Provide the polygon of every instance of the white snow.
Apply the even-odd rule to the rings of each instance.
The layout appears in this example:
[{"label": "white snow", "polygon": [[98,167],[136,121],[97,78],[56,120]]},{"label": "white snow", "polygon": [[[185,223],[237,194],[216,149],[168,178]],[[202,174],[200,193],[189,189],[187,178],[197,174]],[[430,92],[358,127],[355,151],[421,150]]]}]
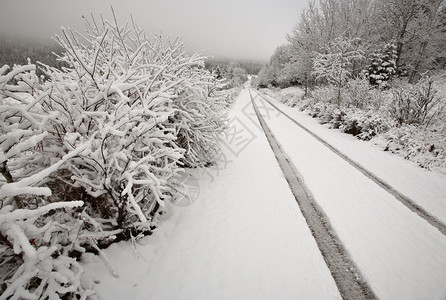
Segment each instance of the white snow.
[{"label": "white snow", "polygon": [[320,125],[317,120],[295,108],[289,107],[268,97],[277,106],[304,126],[347,156],[389,184],[396,190],[408,197],[428,211],[431,214],[446,224],[446,175],[439,173],[426,170],[421,168],[414,163],[403,159],[402,157],[383,151],[377,147],[372,147],[370,142],[361,141],[351,135],[346,134]]},{"label": "white snow", "polygon": [[85,265],[87,275],[100,281],[95,288],[102,299],[340,299],[340,295],[290,190],[263,133],[239,110],[250,102],[248,92],[244,89],[231,115],[239,123],[240,127],[247,126],[255,136],[247,146],[235,155],[229,147],[224,148],[223,153],[229,160],[222,160],[219,168],[209,169],[209,173],[193,173],[200,183],[200,195],[196,202],[187,207],[174,207],[173,212],[153,234],[136,243],[136,253],[130,243],[114,244],[105,251],[119,275],[118,279],[112,276],[97,258]]},{"label": "white snow", "polygon": [[46,187],[32,187],[31,185],[35,184],[40,181],[59,168],[63,164],[70,159],[88,148],[89,143],[85,143],[87,144],[81,146],[66,154],[60,160],[49,167],[35,174],[25,178],[17,182],[3,184],[0,188],[0,198],[3,197],[14,196],[22,194],[34,194],[38,195],[51,196],[51,190]]},{"label": "white snow", "polygon": [[[200,185],[200,195],[192,205],[185,207],[170,207],[171,211],[152,235],[135,242],[123,242],[114,244],[104,251],[119,277],[115,278],[99,258],[92,256],[83,262],[88,276],[99,282],[95,287],[101,299],[340,299],[339,293],[283,175],[254,115],[247,90],[243,90],[232,111],[227,147],[223,147],[223,155],[216,166],[208,168],[206,172],[192,171]],[[440,299],[446,296],[446,237],[365,176],[279,114],[269,111],[265,118],[272,131],[300,173],[352,258],[379,299]],[[442,220],[446,220],[446,182],[444,176],[423,170],[409,162],[383,152],[338,131],[327,129],[303,113],[276,103],[328,142],[408,196]]]},{"label": "white snow", "polygon": [[[372,181],[327,148],[321,147],[321,143],[299,128],[283,115],[270,114],[266,121],[271,130],[302,176],[317,202],[323,210],[349,253],[378,297],[382,299],[439,299],[446,294],[446,237],[433,227],[410,210]],[[373,149],[354,145],[362,142],[349,139],[337,132],[337,136],[326,133],[323,137],[330,136],[329,142],[342,147],[342,151],[349,149],[348,155],[355,153],[354,159],[363,157],[363,161],[368,161],[372,157],[378,157],[372,164],[375,164],[373,170],[380,170],[388,176],[404,176],[407,185],[417,181],[417,186],[406,187],[409,192],[433,178],[441,182],[441,175],[430,176],[428,172],[420,172],[406,161],[396,159],[378,160],[379,156]],[[446,200],[446,193],[441,193],[442,189],[430,184],[420,189],[432,188],[425,196],[425,202],[436,201],[428,196],[435,193]],[[301,114],[293,113],[319,135],[324,127],[309,120]],[[405,173],[398,173],[402,170],[389,168],[392,163],[396,169],[399,165]],[[364,152],[353,152],[359,149]],[[263,101],[259,96],[257,101]]]}]

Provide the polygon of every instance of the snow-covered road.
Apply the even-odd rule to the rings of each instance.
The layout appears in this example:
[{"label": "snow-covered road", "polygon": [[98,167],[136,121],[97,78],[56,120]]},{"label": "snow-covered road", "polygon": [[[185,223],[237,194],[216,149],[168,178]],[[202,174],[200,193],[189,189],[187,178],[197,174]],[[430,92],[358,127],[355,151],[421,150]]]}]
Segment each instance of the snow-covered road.
[{"label": "snow-covered road", "polygon": [[[258,95],[276,110],[285,116],[300,128],[305,131],[328,148],[392,195],[409,209],[417,214],[445,235],[446,235],[445,210],[444,195],[446,194],[445,177],[425,170],[421,171],[418,167],[414,167],[405,163],[401,163],[401,159],[395,161],[394,168],[390,168],[386,158],[393,158],[385,156],[381,151],[373,153],[378,156],[370,157],[370,147],[365,148],[366,156],[362,153],[354,152],[350,152],[354,158],[349,157],[345,152],[352,149],[343,147],[344,153],[301,124],[296,118],[291,116],[275,104],[261,93],[257,92]],[[405,192],[401,192],[394,187],[400,183],[393,178],[406,177],[405,169],[409,167],[409,178],[415,185],[408,188],[407,183],[398,187]],[[372,158],[380,158],[384,164],[377,164],[377,162],[372,160],[373,164],[369,164],[367,169],[365,166]],[[384,174],[382,171],[384,165],[389,172]],[[376,171],[381,177],[372,172],[368,168]],[[426,184],[420,186],[420,182],[416,181],[420,180]],[[393,186],[387,182],[394,182]],[[421,194],[417,189],[421,189]],[[339,147],[339,141],[336,143]],[[363,161],[365,156],[367,160]],[[421,205],[427,206],[427,209]],[[339,133],[337,136],[339,140]]]},{"label": "snow-covered road", "polygon": [[[317,202],[326,215],[340,239],[370,285],[380,299],[439,299],[445,296],[446,290],[446,237],[435,228],[411,211],[378,185],[330,150],[283,115],[269,112],[266,121],[284,151],[290,158]],[[407,178],[409,183],[413,180],[412,176],[419,176],[418,170],[410,173],[411,168],[403,165],[408,163],[400,160],[399,165],[404,166],[405,173],[398,174]],[[253,93],[254,100],[264,106],[264,100]],[[366,151],[355,155],[367,157],[371,151]],[[308,122],[311,129],[322,126]],[[425,202],[439,201],[426,196]],[[392,170],[392,174],[397,174],[401,169]],[[379,162],[375,161],[375,169],[379,169]],[[427,194],[439,193],[438,189]],[[409,192],[414,187],[406,187]],[[438,174],[437,181],[443,177]]]},{"label": "snow-covered road", "polygon": [[444,224],[446,224],[446,175],[428,171],[419,167],[413,162],[407,161],[396,155],[371,146],[370,143],[358,141],[356,137],[341,132],[337,130],[330,130],[325,126],[321,126],[316,119],[312,118],[307,114],[295,108],[292,108],[272,99],[265,95],[263,95],[282,111],[306,128],[310,128],[312,133],[317,136],[375,176],[384,181],[401,194],[411,199],[415,204],[420,206],[437,219]]},{"label": "snow-covered road", "polygon": [[105,251],[120,277],[115,279],[98,259],[86,264],[87,274],[100,281],[95,287],[102,299],[341,299],[339,292],[308,227],[301,213],[257,120],[250,117],[253,111],[250,101],[248,90],[243,90],[232,110],[230,126],[236,131],[235,141],[240,137],[249,139],[244,148],[230,138],[226,140],[227,147],[223,147],[223,153],[227,159],[220,162],[220,168],[210,168],[208,173],[194,173],[200,184],[200,195],[196,202],[187,207],[173,207],[173,213],[152,236],[144,238],[136,247],[139,257],[136,257],[130,243],[115,244]]},{"label": "snow-covered road", "polygon": [[[97,257],[85,262],[86,274],[98,282],[95,288],[102,299],[341,299],[340,294],[264,134],[254,112],[248,90],[244,89],[232,109],[230,127],[219,163],[203,172],[196,171],[191,174],[197,178],[200,186],[200,195],[192,205],[185,207],[174,207],[152,236],[146,237],[136,243],[136,252],[130,243],[122,242],[104,250],[120,277],[115,279]],[[298,171],[353,261],[378,297],[384,299],[440,299],[446,295],[446,237],[372,181],[264,102],[253,94],[254,99],[272,132]],[[369,145],[325,128],[302,114],[289,110],[293,115],[331,143],[337,143],[349,157],[370,162],[373,173],[391,177],[404,169],[403,180],[387,181],[408,193],[412,191],[419,204],[441,220],[445,220],[446,184],[445,177],[420,172],[406,161],[390,159],[391,168],[378,158],[373,162],[370,157],[380,157]],[[421,184],[433,182],[425,193],[413,188],[414,180]]]},{"label": "snow-covered road", "polygon": [[257,117],[267,138],[292,192],[319,248],[340,292],[343,299],[375,299],[376,297],[368,284],[364,280],[359,270],[349,257],[348,253],[337,236],[323,212],[314,200],[311,193],[305,185],[302,177],[271,131],[260,111],[257,104],[253,99],[251,94],[252,103]]}]

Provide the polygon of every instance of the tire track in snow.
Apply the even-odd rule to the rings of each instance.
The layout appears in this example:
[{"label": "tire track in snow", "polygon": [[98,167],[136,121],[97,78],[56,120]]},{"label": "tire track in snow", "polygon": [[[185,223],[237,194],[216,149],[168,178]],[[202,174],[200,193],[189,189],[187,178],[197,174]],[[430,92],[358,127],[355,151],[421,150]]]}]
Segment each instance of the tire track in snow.
[{"label": "tire track in snow", "polygon": [[367,283],[363,280],[358,269],[350,259],[348,254],[329,223],[321,209],[314,200],[311,194],[303,183],[302,177],[297,171],[271,132],[260,113],[252,97],[251,91],[249,90],[251,101],[256,115],[280,166],[303,215],[321,253],[332,275],[340,293],[344,299],[375,299],[377,298]]},{"label": "tire track in snow", "polygon": [[410,210],[425,220],[431,225],[436,228],[444,235],[446,235],[446,225],[432,215],[422,207],[414,202],[413,200],[396,190],[386,182],[351,159],[345,155],[337,149],[304,126],[298,122],[270,101],[263,96],[260,92],[256,91],[257,94],[265,101],[275,109],[289,119],[295,124],[332,151],[340,157],[358,170],[382,188],[393,196]]}]

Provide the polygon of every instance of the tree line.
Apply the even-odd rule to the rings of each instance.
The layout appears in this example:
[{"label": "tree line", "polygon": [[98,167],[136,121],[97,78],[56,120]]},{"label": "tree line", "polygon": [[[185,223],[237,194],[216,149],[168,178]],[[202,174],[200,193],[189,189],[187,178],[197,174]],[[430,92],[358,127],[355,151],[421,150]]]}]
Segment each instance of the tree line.
[{"label": "tree line", "polygon": [[304,85],[306,89],[318,83],[329,83],[340,88],[350,77],[365,76],[374,85],[385,85],[388,80],[395,76],[406,76],[411,84],[417,82],[425,71],[436,69],[444,69],[446,64],[446,2],[442,0],[321,0],[310,2],[301,15],[299,20],[287,37],[288,43],[277,48],[268,63],[259,73],[259,86],[271,86],[285,87],[298,84]]},{"label": "tree line", "polygon": [[[27,64],[29,59],[33,62],[38,62],[60,69],[64,66],[69,66],[61,60],[58,60],[55,54],[60,55],[63,51],[62,47],[54,41],[49,40],[42,41],[26,39],[10,38],[2,37],[0,40],[0,66],[7,65],[12,67],[16,64],[21,64],[19,65]],[[42,75],[45,73],[41,70],[37,68],[37,75]]]}]

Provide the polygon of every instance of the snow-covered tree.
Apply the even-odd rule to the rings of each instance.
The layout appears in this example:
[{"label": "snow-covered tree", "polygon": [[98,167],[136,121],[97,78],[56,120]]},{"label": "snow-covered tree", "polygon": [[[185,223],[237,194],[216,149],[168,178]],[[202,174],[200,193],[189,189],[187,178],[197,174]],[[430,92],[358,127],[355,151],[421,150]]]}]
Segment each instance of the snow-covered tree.
[{"label": "snow-covered tree", "polygon": [[266,64],[266,65],[262,67],[258,74],[258,86],[261,87],[268,87],[268,85],[272,84],[274,80],[274,71],[270,65],[271,64]]},{"label": "snow-covered tree", "polygon": [[236,87],[238,88],[248,80],[248,74],[245,68],[241,64],[237,62],[215,61],[207,62],[206,67],[212,74],[217,80],[222,80],[222,83],[226,83],[221,87],[224,89],[230,89]]},{"label": "snow-covered tree", "polygon": [[374,28],[375,1],[365,0],[320,0],[309,2],[308,7],[304,9],[297,24],[293,28],[292,33],[288,36],[288,40],[295,45],[300,44],[304,44],[312,52],[320,52],[328,44],[334,42],[335,39],[341,36],[351,39],[359,38],[365,42],[373,34]]},{"label": "snow-covered tree", "polygon": [[341,89],[352,75],[353,71],[354,62],[364,59],[363,51],[356,44],[357,40],[352,40],[340,37],[328,46],[325,53],[317,53],[313,65],[313,75],[319,80],[325,80],[329,83],[337,87],[337,104],[340,105],[341,95]]},{"label": "snow-covered tree", "polygon": [[395,73],[396,75],[396,60],[397,56],[396,49],[396,45],[393,43],[387,43],[383,48],[378,50],[374,52],[370,55],[371,64],[367,67],[366,71],[366,75],[369,79],[371,84],[382,86],[385,86],[388,80],[390,80]]},{"label": "snow-covered tree", "polygon": [[411,82],[415,82],[426,69],[432,68],[437,60],[445,57],[444,47],[446,43],[445,32],[446,8],[443,0],[377,0],[379,12],[377,20],[377,35],[381,37],[381,40],[387,42],[393,38],[396,42],[396,64],[399,73],[409,72]]},{"label": "snow-covered tree", "polygon": [[439,59],[444,59],[446,56],[446,2],[442,0],[424,0],[417,17],[417,21],[410,24],[410,30],[413,32],[412,39],[408,45],[405,57],[403,57],[409,67],[409,82],[414,83],[420,79],[426,70],[434,68]]},{"label": "snow-covered tree", "polygon": [[309,49],[302,45],[298,45],[294,52],[295,61],[293,64],[295,74],[297,81],[303,85],[305,89],[305,96],[308,96],[310,87],[314,82],[314,78],[312,74],[313,63],[314,55]]},{"label": "snow-covered tree", "polygon": [[238,63],[232,62],[227,66],[226,67],[224,73],[223,71],[223,76],[228,82],[229,86],[234,87],[238,87],[240,86],[248,80],[248,78],[246,70],[239,65]]},{"label": "snow-covered tree", "polygon": [[294,66],[293,52],[291,44],[285,44],[277,47],[274,53],[271,57],[269,62],[259,73],[259,84],[266,87],[266,86],[270,85],[282,87],[287,87],[293,84],[297,83],[297,78]]}]

